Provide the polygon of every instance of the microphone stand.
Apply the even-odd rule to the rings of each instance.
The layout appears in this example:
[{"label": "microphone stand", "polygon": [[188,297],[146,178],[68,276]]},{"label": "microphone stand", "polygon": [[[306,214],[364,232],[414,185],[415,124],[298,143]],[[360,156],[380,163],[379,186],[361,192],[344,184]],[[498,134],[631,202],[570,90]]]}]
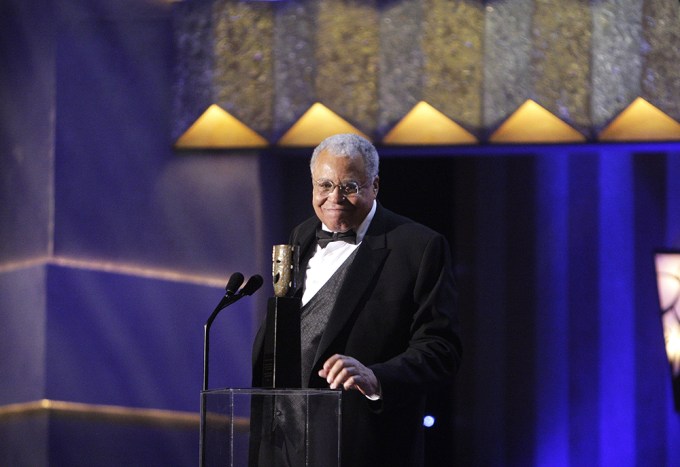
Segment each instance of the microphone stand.
[{"label": "microphone stand", "polygon": [[204,338],[203,361],[203,385],[202,390],[205,391],[208,389],[209,373],[209,348],[210,328],[218,313],[223,309],[239,300],[244,294],[227,294],[220,302],[209,317],[204,326]]},{"label": "microphone stand", "polygon": [[213,322],[221,310],[234,303],[244,296],[242,293],[227,292],[210,316],[204,326],[203,372],[203,381],[201,401],[200,453],[199,466],[205,467],[205,454],[206,445],[205,441],[206,431],[207,408],[205,406],[206,397],[204,392],[208,390],[209,366],[209,347],[210,329]]},{"label": "microphone stand", "polygon": [[203,379],[203,391],[201,397],[201,415],[200,438],[200,452],[199,465],[203,467],[205,463],[205,448],[206,422],[207,416],[205,404],[206,397],[204,393],[208,390],[209,372],[209,345],[210,329],[213,322],[220,311],[239,300],[244,296],[251,295],[262,285],[263,281],[262,277],[258,275],[251,277],[246,284],[237,292],[233,291],[239,287],[243,280],[243,276],[239,273],[235,273],[230,279],[226,289],[226,294],[219,303],[205,323],[204,328]]}]

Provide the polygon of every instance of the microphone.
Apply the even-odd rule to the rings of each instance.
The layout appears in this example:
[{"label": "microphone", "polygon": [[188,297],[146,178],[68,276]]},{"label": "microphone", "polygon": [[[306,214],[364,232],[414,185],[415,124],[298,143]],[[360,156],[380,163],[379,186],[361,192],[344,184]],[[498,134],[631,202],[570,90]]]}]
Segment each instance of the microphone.
[{"label": "microphone", "polygon": [[233,295],[238,289],[244,281],[244,277],[242,273],[238,272],[234,272],[230,277],[226,286],[226,295]]},{"label": "microphone", "polygon": [[256,274],[250,278],[239,292],[239,295],[243,296],[247,296],[251,295],[260,288],[263,284],[263,280],[262,276]]},{"label": "microphone", "polygon": [[244,277],[242,273],[236,272],[231,275],[225,288],[226,292],[224,296],[217,306],[216,311],[221,310],[241,298],[237,296],[237,291],[238,289],[244,281]]}]

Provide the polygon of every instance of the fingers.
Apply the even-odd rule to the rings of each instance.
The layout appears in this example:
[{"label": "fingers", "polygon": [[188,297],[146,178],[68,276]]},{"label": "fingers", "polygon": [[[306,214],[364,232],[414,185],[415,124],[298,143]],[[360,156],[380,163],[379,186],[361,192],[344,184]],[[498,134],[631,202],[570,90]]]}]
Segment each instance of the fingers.
[{"label": "fingers", "polygon": [[356,370],[350,357],[336,354],[328,359],[324,364],[322,369],[319,373],[320,376],[325,378],[331,389],[336,389],[342,385],[343,387],[353,375]]},{"label": "fingers", "polygon": [[324,364],[323,367],[319,372],[320,377],[325,378],[331,389],[336,389],[341,387],[345,390],[355,389],[365,394],[370,394],[377,388],[377,381],[373,372],[354,358],[338,354],[331,356]]}]

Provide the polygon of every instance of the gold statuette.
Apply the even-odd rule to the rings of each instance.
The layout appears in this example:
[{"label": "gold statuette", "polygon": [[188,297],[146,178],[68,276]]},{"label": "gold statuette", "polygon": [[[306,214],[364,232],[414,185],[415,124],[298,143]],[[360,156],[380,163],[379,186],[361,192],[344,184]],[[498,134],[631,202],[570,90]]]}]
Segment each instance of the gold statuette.
[{"label": "gold statuette", "polygon": [[273,249],[272,264],[272,269],[274,293],[276,297],[286,297],[289,293],[294,292],[295,288],[296,256],[295,246],[283,244],[281,245],[274,245]]}]

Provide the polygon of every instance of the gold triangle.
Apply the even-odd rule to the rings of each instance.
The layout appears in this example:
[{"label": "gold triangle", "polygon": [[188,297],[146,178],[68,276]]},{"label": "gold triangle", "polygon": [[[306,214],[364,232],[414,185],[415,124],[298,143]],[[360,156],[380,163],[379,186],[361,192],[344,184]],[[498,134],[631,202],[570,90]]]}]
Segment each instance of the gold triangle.
[{"label": "gold triangle", "polygon": [[353,133],[370,140],[371,139],[338,115],[319,102],[313,104],[281,138],[277,144],[284,146],[312,147],[317,145],[328,136],[341,133]]},{"label": "gold triangle", "polygon": [[217,105],[213,103],[190,127],[175,143],[175,147],[185,149],[191,148],[196,149],[219,149],[242,148],[253,148],[264,147],[268,145],[268,141]]},{"label": "gold triangle", "polygon": [[551,143],[574,142],[582,142],[586,140],[582,134],[531,99],[529,99],[516,110],[490,137],[490,141],[494,143]]},{"label": "gold triangle", "polygon": [[604,141],[659,141],[680,140],[680,124],[662,111],[639,96],[611,122],[599,135],[599,140]]},{"label": "gold triangle", "polygon": [[420,145],[441,145],[474,144],[479,142],[474,136],[434,107],[424,101],[420,101],[397,123],[383,139],[384,144]]}]

